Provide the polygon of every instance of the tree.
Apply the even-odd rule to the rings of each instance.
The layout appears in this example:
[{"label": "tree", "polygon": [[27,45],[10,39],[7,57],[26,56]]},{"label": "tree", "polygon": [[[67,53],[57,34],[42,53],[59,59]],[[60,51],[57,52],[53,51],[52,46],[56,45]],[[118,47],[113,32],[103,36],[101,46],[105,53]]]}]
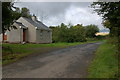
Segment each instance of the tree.
[{"label": "tree", "polygon": [[25,7],[24,6],[21,10],[21,16],[24,17],[31,18],[31,15],[29,9],[28,9]]},{"label": "tree", "polygon": [[71,25],[69,29],[68,26],[63,23],[60,24],[62,25],[55,27],[49,27],[53,30],[52,31],[53,36],[52,34],[53,40],[53,42],[81,42],[86,41],[84,31],[85,31],[83,26],[78,24],[79,25],[72,26]]},{"label": "tree", "polygon": [[1,14],[2,10],[2,2],[0,2],[0,35],[2,32],[2,12]]},{"label": "tree", "polygon": [[[12,25],[14,21],[15,20],[19,18],[20,14],[20,13],[17,12],[16,9],[17,8],[12,5],[15,3],[11,2],[2,2],[2,30],[3,36],[4,37],[4,34],[6,30],[10,30],[10,26],[12,28],[16,28],[16,27]],[[14,7],[15,11],[13,11],[12,7],[13,9]],[[4,42],[4,38],[3,37],[3,39]],[[18,11],[18,8],[17,9]]]},{"label": "tree", "polygon": [[[15,20],[17,20],[21,16],[30,18],[32,16],[30,15],[29,9],[26,8],[22,8],[21,10],[17,7],[12,6],[15,4],[13,2],[2,2],[2,32],[4,34],[6,30],[10,30],[10,27],[16,28],[12,25]],[[14,8],[12,9],[12,8]],[[14,10],[13,10],[14,9]]]},{"label": "tree", "polygon": [[102,15],[103,18],[105,23],[103,23],[108,25],[106,26],[105,24],[106,27],[110,29],[110,33],[112,36],[110,37],[115,37],[118,39],[115,41],[115,45],[117,43],[119,46],[120,44],[118,44],[120,41],[120,1],[118,2],[95,2],[91,5],[95,10],[93,11],[95,11],[99,14],[97,15]]},{"label": "tree", "polygon": [[[105,23],[104,23],[106,27],[110,29],[110,34],[112,34],[112,36],[110,36],[110,39],[112,42],[113,43],[116,45],[118,57],[117,55],[118,60],[120,56],[120,1],[118,2],[94,2],[92,5],[92,6],[98,14],[98,15],[102,15],[103,18]],[[119,71],[117,72],[120,72],[120,67],[119,68],[120,64],[120,63],[118,63],[118,67],[119,69],[118,68]],[[118,77],[120,77],[120,73],[118,75]]]},{"label": "tree", "polygon": [[72,37],[69,37],[70,39],[69,38],[70,42],[82,42],[86,41],[85,34],[84,30],[85,32],[85,28],[81,25],[83,24],[77,24],[77,25],[70,27],[70,36]]},{"label": "tree", "polygon": [[67,37],[68,39],[67,35],[68,37],[68,29],[67,25],[66,25],[63,23],[62,22],[60,26],[59,29],[60,27],[59,31],[59,35],[58,35],[61,43],[62,42],[67,42]]},{"label": "tree", "polygon": [[13,3],[9,2],[3,2],[2,5],[2,30],[3,34],[8,28],[9,30],[9,26],[11,25],[11,22],[12,24],[14,19],[11,17],[13,17],[12,12],[12,5],[11,4]]},{"label": "tree", "polygon": [[86,26],[85,29],[85,34],[87,38],[92,38],[96,37],[95,33],[99,32],[99,28],[95,25],[91,25],[93,24]]},{"label": "tree", "polygon": [[113,35],[118,37],[120,40],[120,35],[119,37],[120,33],[119,34],[120,30],[120,26],[119,28],[120,22],[120,13],[119,15],[120,11],[120,1],[118,2],[95,2],[91,5],[95,10],[93,11],[95,11],[99,14],[97,15],[102,15],[102,16],[104,20],[105,21],[109,21],[110,28],[109,26],[108,28],[110,29],[111,33],[109,34],[113,34]]},{"label": "tree", "polygon": [[52,30],[52,41],[55,42],[59,42],[59,36],[58,36],[60,33],[59,28],[60,30],[59,26],[50,26],[49,28],[53,29]]},{"label": "tree", "polygon": [[16,27],[12,25],[14,22],[16,20],[21,16],[30,18],[31,14],[30,16],[29,9],[25,8],[21,8],[23,9],[21,10],[18,8],[13,6],[14,4],[14,2],[2,2],[2,32],[4,37],[4,32],[5,34],[6,30],[10,30],[10,28],[16,29]]},{"label": "tree", "polygon": [[13,14],[12,19],[13,17],[13,23],[15,19],[16,20],[21,17],[20,9],[19,8],[15,8],[15,9],[16,10],[12,11],[12,16]]}]

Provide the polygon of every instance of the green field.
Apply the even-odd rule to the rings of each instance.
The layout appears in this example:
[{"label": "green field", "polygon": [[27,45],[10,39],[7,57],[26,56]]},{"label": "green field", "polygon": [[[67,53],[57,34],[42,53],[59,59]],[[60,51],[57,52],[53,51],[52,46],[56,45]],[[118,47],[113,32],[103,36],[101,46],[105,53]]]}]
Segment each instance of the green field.
[{"label": "green field", "polygon": [[118,58],[116,52],[115,45],[110,44],[106,42],[105,43],[101,45],[98,49],[96,53],[96,55],[89,69],[89,76],[87,77],[92,78],[117,78],[118,70]]}]

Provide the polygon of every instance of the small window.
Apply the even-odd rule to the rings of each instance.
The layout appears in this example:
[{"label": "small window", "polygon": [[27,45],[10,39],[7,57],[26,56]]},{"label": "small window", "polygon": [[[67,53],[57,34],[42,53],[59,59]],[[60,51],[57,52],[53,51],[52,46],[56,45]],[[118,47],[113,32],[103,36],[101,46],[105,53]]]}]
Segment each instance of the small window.
[{"label": "small window", "polygon": [[43,32],[43,30],[40,30],[40,36],[42,36]]},{"label": "small window", "polygon": [[43,32],[43,30],[40,30],[40,32]]}]

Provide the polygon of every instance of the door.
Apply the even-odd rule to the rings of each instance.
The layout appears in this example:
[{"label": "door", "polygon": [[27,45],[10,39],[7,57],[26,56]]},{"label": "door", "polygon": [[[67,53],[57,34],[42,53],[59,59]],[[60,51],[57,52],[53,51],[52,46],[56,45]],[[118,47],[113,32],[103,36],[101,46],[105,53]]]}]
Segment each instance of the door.
[{"label": "door", "polygon": [[3,40],[7,40],[7,35],[3,35]]},{"label": "door", "polygon": [[27,30],[23,29],[23,42],[27,41],[26,40],[26,31]]}]

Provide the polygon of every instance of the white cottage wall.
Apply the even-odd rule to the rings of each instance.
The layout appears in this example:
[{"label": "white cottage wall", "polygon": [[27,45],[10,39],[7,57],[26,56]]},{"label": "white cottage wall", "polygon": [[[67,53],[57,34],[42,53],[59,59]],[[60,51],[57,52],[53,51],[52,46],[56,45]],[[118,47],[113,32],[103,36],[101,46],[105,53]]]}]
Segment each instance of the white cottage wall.
[{"label": "white cottage wall", "polygon": [[47,27],[43,25],[43,26],[42,27],[38,27],[38,24],[37,26],[36,22],[29,21],[31,20],[23,17],[21,17],[16,21],[22,23],[24,26],[23,25],[21,29],[20,27],[17,23],[15,26],[19,28],[14,30],[8,31],[7,38],[9,39],[6,41],[11,42],[15,42],[16,43],[23,42],[23,28],[25,28],[25,40],[26,42],[35,43],[52,43],[52,31],[51,30],[44,28],[46,29],[42,29],[43,27],[44,26],[45,27]]},{"label": "white cottage wall", "polygon": [[19,29],[12,29],[11,31],[7,31],[7,41],[11,43],[18,43],[23,42],[23,29],[17,28]]},{"label": "white cottage wall", "polygon": [[22,23],[25,27],[29,27],[28,28],[26,31],[26,37],[28,38],[26,38],[28,42],[35,43],[36,43],[36,30],[34,26],[23,18],[21,16],[21,18],[17,20],[17,21]]}]

